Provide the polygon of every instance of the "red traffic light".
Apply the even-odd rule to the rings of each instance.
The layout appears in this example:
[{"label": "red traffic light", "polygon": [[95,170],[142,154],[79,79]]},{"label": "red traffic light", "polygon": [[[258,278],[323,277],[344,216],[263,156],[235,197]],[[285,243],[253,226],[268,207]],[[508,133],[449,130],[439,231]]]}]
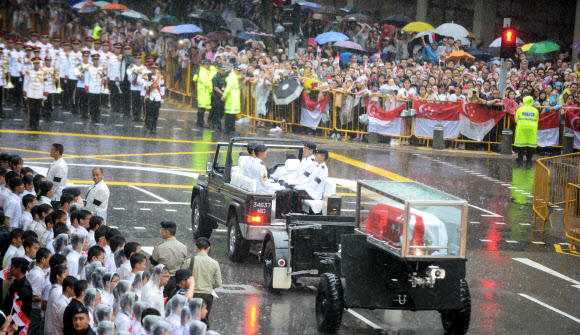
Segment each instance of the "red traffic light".
[{"label": "red traffic light", "polygon": [[502,45],[511,46],[516,44],[517,36],[517,35],[514,29],[512,28],[505,28],[503,32]]}]

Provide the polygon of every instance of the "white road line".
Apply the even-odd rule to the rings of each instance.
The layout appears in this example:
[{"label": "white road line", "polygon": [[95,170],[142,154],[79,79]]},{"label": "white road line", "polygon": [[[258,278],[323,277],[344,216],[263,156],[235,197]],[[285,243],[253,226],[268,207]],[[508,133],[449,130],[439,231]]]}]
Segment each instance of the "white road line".
[{"label": "white road line", "polygon": [[99,126],[103,126],[105,124],[101,123],[95,123],[95,125]]},{"label": "white road line", "polygon": [[54,123],[61,124],[65,123],[62,121],[54,121]]},{"label": "white road line", "polygon": [[185,122],[185,120],[179,119],[175,121],[179,122]]},{"label": "white road line", "polygon": [[173,130],[182,130],[182,128],[177,127],[173,127]]},{"label": "white road line", "polygon": [[141,125],[134,125],[135,128],[143,128],[143,126]]},{"label": "white road line", "polygon": [[149,208],[140,208],[140,210],[145,211],[151,211],[151,209]]},{"label": "white road line", "polygon": [[81,122],[75,122],[75,124],[79,125],[83,125],[85,123]]},{"label": "white road line", "polygon": [[108,226],[109,228],[118,229],[118,226]]},{"label": "white road line", "polygon": [[481,242],[492,242],[492,240],[484,239],[480,239]]},{"label": "white road line", "polygon": [[546,244],[544,242],[532,241],[533,244],[542,245]]},{"label": "white road line", "polygon": [[[382,330],[382,328],[376,324],[358,313],[351,309],[345,309],[346,311],[352,315],[365,323],[371,327],[376,330]],[[317,291],[317,289],[313,286],[310,285],[307,287],[314,291]]]},{"label": "white road line", "polygon": [[503,216],[495,214],[488,214],[490,215],[486,214],[482,214],[479,216],[486,217],[503,217]]},{"label": "white road line", "polygon": [[[469,204],[469,208],[470,207],[480,210],[489,214],[493,216],[502,217],[501,215],[497,214],[492,212],[476,206]],[[481,215],[484,216],[486,215]]]},{"label": "white road line", "polygon": [[565,280],[574,285],[574,287],[580,285],[580,282],[577,281],[565,275],[558,272],[538,263],[531,260],[527,258],[513,258],[513,260],[520,262],[524,264],[532,267],[562,279]]},{"label": "white road line", "polygon": [[14,119],[14,121],[23,121],[23,119]]},{"label": "white road line", "polygon": [[518,241],[508,240],[507,240],[504,242],[511,243],[516,243],[514,244],[520,243]]},{"label": "white road line", "polygon": [[528,223],[519,223],[519,225],[525,226],[529,226],[532,224]]},{"label": "white road line", "polygon": [[158,118],[158,120],[162,121],[166,121],[168,119],[164,118]]},{"label": "white road line", "polygon": [[568,318],[578,323],[580,323],[580,319],[577,318],[551,306],[538,300],[527,295],[522,293],[517,294],[521,296],[542,306],[547,308]]},{"label": "white road line", "polygon": [[[190,203],[188,202],[178,202],[160,201],[138,201],[138,203],[147,204],[156,204],[175,205],[190,205]],[[191,193],[191,191],[187,191],[187,193]]]},{"label": "white road line", "polygon": [[129,187],[135,189],[153,197],[165,203],[168,203],[169,201],[153,193],[138,187],[137,186],[129,185]]},{"label": "white road line", "polygon": [[516,187],[511,186],[509,187],[507,188],[509,189],[516,189]]},{"label": "white road line", "polygon": [[112,209],[117,210],[127,210],[124,208],[119,208],[115,207]]},{"label": "white road line", "polygon": [[227,229],[215,229],[216,232],[227,232]]},{"label": "white road line", "polygon": [[469,223],[476,224],[480,224],[480,222],[474,221],[469,221]]},{"label": "white road line", "polygon": [[124,127],[124,125],[122,124],[116,124],[113,126],[118,127]]},{"label": "white road line", "polygon": [[504,225],[507,223],[501,222],[495,222],[495,224],[500,225]]},{"label": "white road line", "polygon": [[109,117],[111,115],[107,114],[101,114],[101,116]]},{"label": "white road line", "polygon": [[66,114],[69,115],[73,113],[69,112],[63,112],[63,114]]},{"label": "white road line", "polygon": [[192,113],[197,113],[197,111],[186,110],[176,109],[161,108],[160,111],[166,111],[175,112]]},{"label": "white road line", "polygon": [[177,209],[165,209],[165,211],[170,212],[177,212]]},{"label": "white road line", "polygon": [[134,227],[134,229],[141,230],[146,230],[146,228],[144,227]]},{"label": "white road line", "polygon": [[502,183],[502,186],[511,186],[511,184]]}]

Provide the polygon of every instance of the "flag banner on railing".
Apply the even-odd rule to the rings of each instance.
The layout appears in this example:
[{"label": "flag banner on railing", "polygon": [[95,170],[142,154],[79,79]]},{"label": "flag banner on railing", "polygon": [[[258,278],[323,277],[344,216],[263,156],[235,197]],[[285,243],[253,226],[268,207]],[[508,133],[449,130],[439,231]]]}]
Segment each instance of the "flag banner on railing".
[{"label": "flag banner on railing", "polygon": [[320,122],[325,108],[327,104],[329,99],[330,94],[318,101],[313,101],[309,99],[307,95],[303,92],[301,108],[300,124],[315,130],[318,126]]},{"label": "flag banner on railing", "polygon": [[468,102],[461,102],[457,105],[459,109],[460,133],[463,135],[473,140],[482,141],[487,133],[489,133],[493,128],[505,115],[505,111],[500,111],[488,109],[474,103]]},{"label": "flag banner on railing", "polygon": [[580,116],[579,116],[575,113],[567,109],[566,114],[565,127],[565,131],[574,133],[574,147],[576,148],[580,148]]},{"label": "flag banner on railing", "polygon": [[415,117],[414,135],[418,137],[423,137],[432,138],[433,134],[433,130],[436,125],[440,125],[443,126],[444,132],[443,137],[446,139],[456,139],[459,135],[460,128],[459,115],[459,109],[457,104],[448,104],[432,103],[415,100],[415,108],[417,113]]},{"label": "flag banner on railing", "polygon": [[372,101],[370,101],[367,107],[367,114],[369,119],[368,130],[369,133],[377,133],[383,135],[398,136],[403,135],[403,131],[404,131],[402,119],[400,115],[405,106],[401,106],[389,111],[383,110]]},{"label": "flag banner on railing", "polygon": [[559,110],[553,110],[547,113],[540,114],[538,127],[537,140],[537,145],[541,147],[546,147],[555,146],[559,144]]}]

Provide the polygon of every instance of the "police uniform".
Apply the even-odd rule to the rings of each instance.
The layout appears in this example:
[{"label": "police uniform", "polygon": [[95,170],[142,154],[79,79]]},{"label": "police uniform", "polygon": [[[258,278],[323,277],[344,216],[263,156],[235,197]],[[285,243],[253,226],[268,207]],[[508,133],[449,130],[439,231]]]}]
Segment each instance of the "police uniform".
[{"label": "police uniform", "polygon": [[237,135],[237,132],[235,130],[235,121],[240,111],[241,104],[239,76],[239,71],[241,71],[241,68],[238,64],[234,69],[226,78],[226,88],[224,91],[223,97],[225,100],[225,132],[231,135]]},{"label": "police uniform", "polygon": [[[65,106],[70,109],[73,114],[78,114],[78,108],[77,106],[79,98],[77,94],[76,90],[78,79],[74,71],[75,67],[82,62],[82,52],[73,50],[68,53],[68,69],[67,73],[68,77],[65,77],[65,82],[66,82],[64,95],[65,101]],[[73,39],[71,43],[73,46],[80,46],[80,39]]]},{"label": "police uniform", "polygon": [[44,67],[41,68],[46,73],[45,80],[46,90],[48,93],[48,97],[46,101],[44,106],[45,118],[47,120],[52,120],[52,116],[54,108],[56,92],[56,85],[55,81],[58,71],[51,62],[50,67],[47,63],[52,61],[52,56],[48,55],[44,58],[45,62]]},{"label": "police uniform", "polygon": [[[103,89],[103,82],[106,78],[104,74],[104,68],[99,65],[95,66],[94,63],[89,68],[86,73],[85,78],[85,90],[88,94],[89,107],[90,111],[91,119],[94,122],[100,122],[101,96]],[[100,54],[94,54],[90,57],[92,57],[93,62],[100,62]]]},{"label": "police uniform", "polygon": [[[25,71],[23,94],[27,99],[29,127],[35,130],[38,130],[40,123],[40,115],[43,101],[48,97],[48,92],[46,91],[45,78],[46,74],[40,67],[37,71],[33,68]],[[36,64],[41,64],[41,58],[34,58],[30,61]]]},{"label": "police uniform", "polygon": [[[107,70],[109,81],[109,89],[111,92],[111,104],[112,112],[120,112],[120,67],[122,58],[121,54],[116,54],[114,53],[109,56]],[[119,43],[114,43],[114,49],[120,51],[123,46]]]},{"label": "police uniform", "polygon": [[197,82],[197,101],[198,105],[197,120],[196,125],[199,127],[204,127],[204,121],[205,111],[211,109],[211,100],[213,88],[212,83],[212,73],[210,69],[204,67],[207,65],[211,65],[211,60],[206,58],[203,62],[203,65],[200,69],[198,74],[194,75],[193,80]]},{"label": "police uniform", "polygon": [[[132,55],[123,55],[121,60],[120,67],[120,87],[121,91],[120,100],[120,106],[125,117],[129,117],[131,112],[131,82],[129,81],[129,77],[126,72],[130,65],[134,64],[134,59]],[[126,44],[123,46],[123,50],[131,50],[132,48],[130,44]]]},{"label": "police uniform", "polygon": [[151,68],[152,72],[144,77],[142,86],[146,89],[146,127],[149,132],[156,135],[157,121],[161,104],[164,100],[165,96],[164,80],[163,77],[157,69],[159,64],[153,63],[148,65]]},{"label": "police uniform", "polygon": [[[208,119],[208,123],[213,126],[213,130],[221,130],[221,119],[224,113],[224,102],[221,100],[222,94],[215,91],[215,88],[219,88],[223,94],[226,86],[226,74],[221,74],[218,72],[213,76],[212,81],[213,88],[212,93],[212,108]],[[219,70],[225,70],[225,66],[223,64],[219,64],[218,67]]]},{"label": "police uniform", "polygon": [[518,152],[517,165],[521,166],[523,162],[523,156],[526,155],[527,165],[531,167],[533,153],[537,145],[537,136],[539,117],[539,112],[533,105],[533,98],[527,95],[523,100],[524,106],[518,108],[515,118],[517,125],[515,131],[514,147],[516,147]]},{"label": "police uniform", "polygon": [[95,184],[90,188],[85,197],[85,209],[89,211],[94,215],[100,216],[104,218],[105,222],[107,218],[107,212],[108,204],[110,193],[108,188],[105,183],[104,179],[99,182],[100,183]]},{"label": "police uniform", "polygon": [[[147,67],[142,64],[140,65],[135,65],[133,74],[131,74],[131,78],[129,78],[131,82],[130,92],[131,96],[131,103],[133,115],[133,121],[141,121],[142,111],[141,84],[139,84],[141,80],[143,73],[147,71]],[[134,54],[134,59],[141,59],[142,53],[138,52]]]},{"label": "police uniform", "polygon": [[[15,108],[20,108],[22,105],[23,81],[24,65],[25,51],[17,49],[9,52],[9,69],[12,85],[13,83],[14,87],[11,91],[12,95],[12,101],[15,105]],[[20,45],[21,46],[24,44],[20,38],[15,41],[16,46]]]},{"label": "police uniform", "polygon": [[78,97],[77,106],[77,114],[81,114],[84,119],[88,119],[88,94],[85,90],[85,83],[88,69],[92,65],[89,63],[90,51],[85,50],[82,52],[83,60],[81,64],[82,68],[82,72],[78,75],[76,89],[76,96]]},{"label": "police uniform", "polygon": [[[164,292],[164,296],[166,296],[173,291],[176,284],[174,276],[177,270],[180,269],[185,260],[189,254],[186,246],[180,242],[174,236],[166,239],[155,246],[151,255],[149,269],[151,274],[153,272],[153,268],[159,264],[163,264],[168,268],[170,276],[171,276],[170,281],[165,287]],[[177,227],[176,223],[172,221],[164,221],[160,223],[162,228],[171,229],[176,229]]]},{"label": "police uniform", "polygon": [[302,158],[299,168],[295,174],[288,176],[282,177],[282,184],[287,185],[297,185],[306,182],[318,164],[315,160],[314,154],[310,156]]}]

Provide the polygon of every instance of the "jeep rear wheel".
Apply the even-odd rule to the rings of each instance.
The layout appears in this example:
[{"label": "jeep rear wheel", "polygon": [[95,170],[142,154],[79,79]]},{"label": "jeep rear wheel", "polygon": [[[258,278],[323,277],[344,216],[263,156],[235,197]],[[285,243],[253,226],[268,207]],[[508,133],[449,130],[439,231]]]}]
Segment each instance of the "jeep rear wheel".
[{"label": "jeep rear wheel", "polygon": [[210,238],[213,230],[210,225],[208,220],[204,220],[201,211],[200,201],[201,203],[200,196],[196,196],[193,201],[192,208],[192,230],[194,238],[196,239],[200,237]]},{"label": "jeep rear wheel", "polygon": [[275,264],[274,249],[275,251],[274,245],[274,241],[269,239],[264,250],[263,272],[264,282],[264,286],[268,289],[272,291],[278,291],[273,288],[273,272]]},{"label": "jeep rear wheel", "polygon": [[318,331],[324,333],[336,333],[340,327],[342,320],[344,305],[342,284],[340,279],[337,275],[329,273],[324,273],[321,277],[318,286],[316,298],[316,304],[315,308],[316,312],[316,319]]},{"label": "jeep rear wheel", "polygon": [[442,324],[446,335],[463,335],[467,333],[470,324],[471,304],[469,289],[465,279],[460,279],[460,300],[461,306],[459,309],[447,310],[440,310]]},{"label": "jeep rear wheel", "polygon": [[241,234],[236,216],[234,215],[229,219],[227,240],[228,252],[228,256],[230,260],[236,262],[240,262],[247,256],[249,252],[250,246],[249,242],[245,240]]}]

